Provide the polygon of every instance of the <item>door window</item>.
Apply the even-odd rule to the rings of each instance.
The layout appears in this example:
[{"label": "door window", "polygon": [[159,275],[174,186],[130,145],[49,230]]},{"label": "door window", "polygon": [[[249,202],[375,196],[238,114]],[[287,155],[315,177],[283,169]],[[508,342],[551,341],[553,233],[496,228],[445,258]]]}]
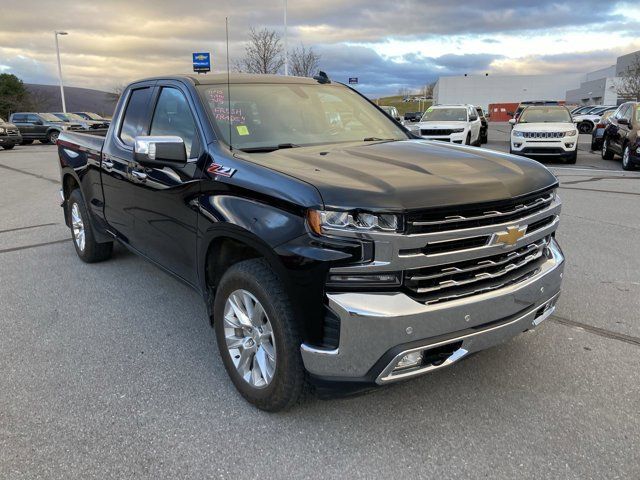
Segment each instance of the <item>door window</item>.
[{"label": "door window", "polygon": [[126,145],[133,146],[135,137],[141,134],[145,124],[147,109],[151,91],[149,87],[132,90],[128,101],[119,135],[120,140]]},{"label": "door window", "polygon": [[28,115],[27,118],[27,123],[31,123],[33,124],[39,120],[40,118],[36,115]]},{"label": "door window", "polygon": [[164,87],[161,91],[154,113],[149,134],[152,136],[178,136],[184,141],[187,158],[193,158],[199,155],[198,137],[195,122],[188,103],[182,92],[176,88]]}]

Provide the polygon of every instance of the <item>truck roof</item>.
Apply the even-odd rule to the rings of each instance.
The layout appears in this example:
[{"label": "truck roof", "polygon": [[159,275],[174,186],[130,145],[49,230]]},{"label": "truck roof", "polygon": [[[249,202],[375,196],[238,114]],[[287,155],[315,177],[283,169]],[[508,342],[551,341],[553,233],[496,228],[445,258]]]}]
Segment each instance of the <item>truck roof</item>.
[{"label": "truck roof", "polygon": [[226,73],[220,74],[205,74],[201,75],[193,74],[171,75],[153,77],[139,80],[137,81],[158,80],[169,80],[173,79],[180,80],[188,79],[196,85],[225,84],[228,82],[232,84],[259,83],[272,84],[276,83],[281,84],[318,84],[317,80],[307,77],[286,76],[280,75],[231,73],[228,78]]}]

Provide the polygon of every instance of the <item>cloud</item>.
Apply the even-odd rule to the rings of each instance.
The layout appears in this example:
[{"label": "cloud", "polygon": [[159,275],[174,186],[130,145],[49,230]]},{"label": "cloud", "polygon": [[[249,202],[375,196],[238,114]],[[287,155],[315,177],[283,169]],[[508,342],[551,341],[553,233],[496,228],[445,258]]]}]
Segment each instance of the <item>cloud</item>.
[{"label": "cloud", "polygon": [[[301,42],[313,47],[322,55],[321,65],[333,76],[346,81],[348,76],[358,76],[362,83],[359,88],[365,93],[392,93],[403,87],[413,88],[432,81],[438,76],[466,73],[544,73],[548,71],[586,71],[614,63],[616,54],[637,44],[638,20],[633,13],[633,5],[617,1],[586,0],[560,2],[556,0],[477,0],[466,2],[463,7],[436,0],[398,0],[391,2],[364,0],[297,0],[288,2],[290,46]],[[56,0],[54,8],[42,9],[42,0],[3,0],[3,13],[0,17],[0,70],[14,73],[33,83],[56,83],[57,77],[53,30],[69,30],[69,35],[60,39],[65,82],[74,86],[107,89],[140,77],[191,71],[191,51],[212,51],[214,72],[226,69],[224,17],[230,17],[230,55],[232,60],[239,58],[250,26],[272,28],[282,33],[282,0],[195,0],[140,2],[113,0],[106,2],[79,2],[75,0]]]}]

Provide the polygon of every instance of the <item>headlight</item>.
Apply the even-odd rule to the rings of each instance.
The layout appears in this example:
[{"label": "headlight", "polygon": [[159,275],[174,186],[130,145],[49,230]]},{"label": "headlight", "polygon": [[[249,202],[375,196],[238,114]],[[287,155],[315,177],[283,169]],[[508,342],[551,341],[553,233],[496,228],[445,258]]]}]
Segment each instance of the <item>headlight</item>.
[{"label": "headlight", "polygon": [[5,129],[4,128],[0,128],[0,134],[1,134],[5,133]]},{"label": "headlight", "polygon": [[570,131],[565,131],[564,134],[565,137],[569,137],[577,135],[577,130],[568,130]]},{"label": "headlight", "polygon": [[417,125],[408,125],[407,128],[409,131],[414,132],[418,132],[420,129],[421,128]]},{"label": "headlight", "polygon": [[513,136],[516,137],[523,138],[524,136],[524,132],[520,131],[513,130],[512,133]]},{"label": "headlight", "polygon": [[464,132],[464,128],[459,128],[455,129],[451,129],[452,133],[460,133]]},{"label": "headlight", "polygon": [[355,212],[308,210],[307,215],[307,221],[310,228],[313,232],[319,235],[324,233],[328,230],[340,229],[344,230],[365,231],[374,230],[379,231],[394,232],[399,230],[400,224],[400,219],[396,214],[381,213]]}]

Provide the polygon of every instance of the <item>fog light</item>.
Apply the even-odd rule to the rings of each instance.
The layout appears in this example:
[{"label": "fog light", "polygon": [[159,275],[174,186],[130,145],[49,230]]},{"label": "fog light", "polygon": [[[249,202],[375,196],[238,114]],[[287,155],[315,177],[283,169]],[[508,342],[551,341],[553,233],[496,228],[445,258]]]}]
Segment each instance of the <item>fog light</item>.
[{"label": "fog light", "polygon": [[422,351],[414,352],[405,355],[397,364],[394,370],[404,369],[412,367],[419,366],[422,362]]},{"label": "fog light", "polygon": [[565,146],[568,148],[573,148],[574,144],[575,143],[565,143]]},{"label": "fog light", "polygon": [[514,148],[520,148],[522,144],[522,143],[514,143]]}]

